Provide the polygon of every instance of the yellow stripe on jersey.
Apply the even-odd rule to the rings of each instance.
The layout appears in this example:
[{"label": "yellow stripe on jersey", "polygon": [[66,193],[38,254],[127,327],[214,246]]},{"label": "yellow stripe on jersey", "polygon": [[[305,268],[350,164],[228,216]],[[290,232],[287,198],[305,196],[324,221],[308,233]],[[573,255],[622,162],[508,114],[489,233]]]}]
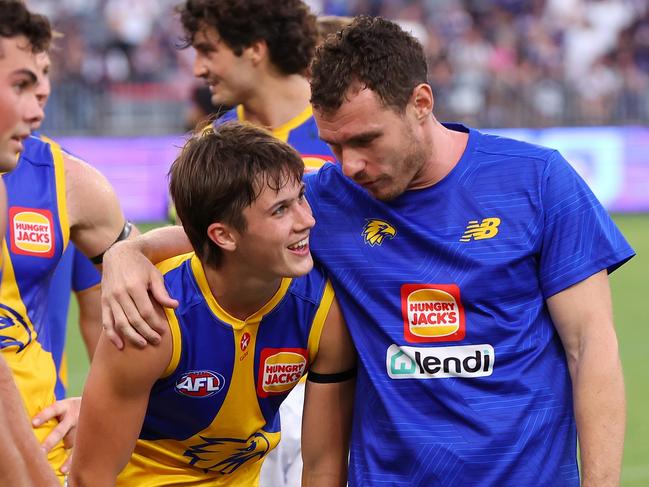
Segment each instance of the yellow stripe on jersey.
[{"label": "yellow stripe on jersey", "polygon": [[[302,112],[292,119],[278,127],[270,130],[275,137],[284,142],[287,142],[290,132],[297,128],[309,119],[313,114],[312,106],[309,104]],[[237,118],[241,121],[246,121],[245,112],[243,105],[236,106]]]},{"label": "yellow stripe on jersey", "polygon": [[319,306],[314,318],[312,326],[309,335],[308,341],[309,363],[312,363],[317,355],[319,348],[320,339],[325,322],[335,295],[331,282],[327,280],[324,292]]},{"label": "yellow stripe on jersey", "polygon": [[[37,334],[30,319],[16,282],[13,264],[10,258],[6,242],[2,241],[2,260],[4,264],[0,286],[0,302],[4,305],[0,313],[7,314],[7,318],[16,324],[2,330],[6,338],[14,339],[17,345],[1,348],[0,352],[10,368],[17,387],[21,393],[29,418],[33,417],[42,410],[56,401],[55,395],[56,371],[51,353],[46,351],[36,339]],[[62,481],[63,477],[59,470],[66,458],[66,453],[61,440],[47,455],[48,461]],[[38,439],[41,443],[59,423],[56,419],[52,419],[33,430]],[[23,326],[16,322],[16,318],[13,313],[20,315]],[[28,345],[18,353],[18,344]]]},{"label": "yellow stripe on jersey", "polygon": [[172,308],[164,308],[164,309],[172,339],[172,352],[169,363],[161,376],[161,379],[167,377],[175,371],[178,365],[180,359],[182,347],[182,340],[180,326],[174,311]]},{"label": "yellow stripe on jersey", "polygon": [[69,235],[70,231],[67,210],[65,174],[65,168],[62,149],[59,144],[44,136],[39,137],[49,145],[52,154],[55,173],[56,195],[60,226],[63,237],[63,251],[66,249],[69,241]]},{"label": "yellow stripe on jersey", "polygon": [[244,320],[239,319],[234,317],[221,307],[214,297],[209,287],[200,259],[194,255],[191,262],[192,269],[200,290],[210,309],[219,319],[231,325],[237,331],[241,330],[246,326],[253,323],[259,323],[265,314],[273,310],[278,303],[283,299],[292,281],[292,278],[283,278],[279,288],[275,294],[264,306]]},{"label": "yellow stripe on jersey", "polygon": [[[166,378],[174,372],[179,362],[181,353],[182,345],[180,327],[176,316],[173,309],[169,308],[164,308],[172,339],[172,354],[169,363],[160,378]],[[184,262],[194,256],[194,252],[189,252],[165,260],[156,266],[162,274],[180,266]]]}]

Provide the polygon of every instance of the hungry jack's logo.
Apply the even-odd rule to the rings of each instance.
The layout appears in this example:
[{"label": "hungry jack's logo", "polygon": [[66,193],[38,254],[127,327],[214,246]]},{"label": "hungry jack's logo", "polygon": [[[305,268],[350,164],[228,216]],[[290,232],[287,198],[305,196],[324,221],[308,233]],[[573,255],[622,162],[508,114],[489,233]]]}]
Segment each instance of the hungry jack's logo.
[{"label": "hungry jack's logo", "polygon": [[376,219],[367,219],[362,231],[362,235],[364,238],[365,243],[371,246],[382,245],[385,238],[393,239],[396,235],[397,231],[391,224],[385,221]]},{"label": "hungry jack's logo", "polygon": [[463,340],[466,334],[465,323],[465,314],[460,297],[460,289],[457,285],[427,284],[406,284],[401,287],[402,312],[404,323],[404,338],[410,343],[458,341]]},{"label": "hungry jack's logo", "polygon": [[54,220],[50,210],[19,207],[11,207],[9,211],[10,226],[9,227],[10,233],[11,251],[15,254],[32,256],[50,258],[54,255],[55,246],[54,235]]},{"label": "hungry jack's logo", "polygon": [[308,362],[308,350],[299,348],[269,348],[262,350],[260,356],[260,362],[257,386],[257,392],[260,397],[267,397],[285,393],[291,390],[299,381],[306,371]]}]

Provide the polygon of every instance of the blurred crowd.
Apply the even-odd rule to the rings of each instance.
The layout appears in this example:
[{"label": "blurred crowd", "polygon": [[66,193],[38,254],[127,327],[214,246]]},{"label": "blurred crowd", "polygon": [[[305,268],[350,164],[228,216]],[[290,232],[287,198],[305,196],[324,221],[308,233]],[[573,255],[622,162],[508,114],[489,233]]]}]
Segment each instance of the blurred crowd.
[{"label": "blurred crowd", "polygon": [[[436,96],[436,111],[440,119],[460,121],[482,127],[625,124],[645,124],[649,118],[649,2],[645,0],[307,0],[315,13],[351,16],[364,13],[397,20],[419,38],[428,52],[430,80]],[[32,7],[50,16],[63,36],[57,42],[53,74],[55,92],[49,124],[63,132],[118,132],[130,124],[155,132],[171,131],[177,127],[164,124],[165,116],[177,116],[179,104],[190,98],[192,51],[177,49],[182,31],[172,7],[180,0],[27,0]],[[160,126],[152,127],[152,116]]]}]

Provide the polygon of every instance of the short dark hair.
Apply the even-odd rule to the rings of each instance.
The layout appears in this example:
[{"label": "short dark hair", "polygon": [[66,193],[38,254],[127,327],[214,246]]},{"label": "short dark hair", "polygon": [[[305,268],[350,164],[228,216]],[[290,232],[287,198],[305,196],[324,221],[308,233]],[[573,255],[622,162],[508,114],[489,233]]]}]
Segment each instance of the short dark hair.
[{"label": "short dark hair", "polygon": [[242,211],[255,201],[265,187],[278,191],[291,181],[300,181],[304,171],[304,164],[299,154],[287,144],[274,137],[270,132],[247,123],[229,122],[218,126],[205,129],[190,139],[185,145],[169,171],[170,181],[170,192],[176,208],[177,214],[196,253],[205,264],[215,267],[220,266],[223,256],[222,251],[207,235],[208,227],[215,222],[227,223],[240,232],[246,231],[246,222]]},{"label": "short dark hair", "polygon": [[427,83],[427,69],[426,60],[422,46],[413,36],[405,32],[396,24],[385,19],[359,15],[347,28],[329,37],[317,50],[311,68],[311,102],[314,108],[324,111],[335,111],[342,105],[345,95],[352,84],[357,82],[375,92],[384,105],[392,108],[399,112],[403,112],[416,86],[422,83]]},{"label": "short dark hair", "polygon": [[308,67],[314,53],[317,35],[315,17],[304,2],[299,0],[188,0],[184,4],[177,7],[185,33],[183,48],[190,46],[197,32],[206,27],[215,28],[221,38],[238,56],[255,41],[264,40],[268,46],[271,61],[284,75],[303,73]]},{"label": "short dark hair", "polygon": [[49,47],[52,36],[52,32],[49,20],[45,16],[30,12],[24,3],[19,0],[0,0],[0,37],[5,38],[11,38],[19,36],[25,36],[29,42],[32,52],[37,53],[47,51]]}]

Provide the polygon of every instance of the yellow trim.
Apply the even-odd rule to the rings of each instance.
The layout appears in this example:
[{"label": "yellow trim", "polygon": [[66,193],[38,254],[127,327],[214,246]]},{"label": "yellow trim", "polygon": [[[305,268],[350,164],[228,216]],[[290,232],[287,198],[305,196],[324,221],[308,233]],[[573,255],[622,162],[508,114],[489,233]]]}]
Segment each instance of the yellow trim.
[{"label": "yellow trim", "polygon": [[180,325],[173,309],[169,308],[164,308],[165,315],[166,315],[172,340],[172,354],[169,363],[161,376],[163,378],[170,376],[177,368],[180,358],[182,345]]},{"label": "yellow trim", "polygon": [[183,262],[193,257],[194,252],[190,252],[178,255],[165,260],[155,265],[161,273],[164,274],[169,271],[180,266]]},{"label": "yellow trim", "polygon": [[[300,114],[278,127],[271,129],[271,133],[277,138],[283,142],[287,142],[290,132],[298,127],[308,120],[313,114],[312,106],[309,104]],[[241,121],[246,121],[244,105],[238,105],[236,108],[237,118]]]},{"label": "yellow trim", "polygon": [[279,288],[269,301],[258,310],[244,320],[241,320],[232,316],[218,304],[211,291],[200,259],[195,254],[192,258],[191,265],[197,284],[211,311],[221,320],[229,324],[236,330],[240,330],[248,324],[260,322],[264,315],[270,312],[284,297],[292,281],[292,278],[283,278]]},{"label": "yellow trim", "polygon": [[[179,363],[182,347],[180,325],[173,309],[169,308],[164,308],[172,340],[172,354],[169,363],[160,378],[166,378],[175,371]],[[178,267],[185,261],[191,258],[195,253],[189,252],[165,260],[156,265],[160,272],[164,274],[169,271]]]},{"label": "yellow trim", "polygon": [[70,230],[67,210],[66,191],[65,166],[63,156],[63,152],[59,144],[45,136],[41,136],[41,139],[50,146],[54,164],[55,175],[56,193],[60,227],[63,237],[63,251],[68,246]]},{"label": "yellow trim", "polygon": [[327,280],[319,306],[314,318],[308,339],[309,363],[312,363],[315,359],[319,348],[319,344],[323,328],[335,295],[331,282]]}]

